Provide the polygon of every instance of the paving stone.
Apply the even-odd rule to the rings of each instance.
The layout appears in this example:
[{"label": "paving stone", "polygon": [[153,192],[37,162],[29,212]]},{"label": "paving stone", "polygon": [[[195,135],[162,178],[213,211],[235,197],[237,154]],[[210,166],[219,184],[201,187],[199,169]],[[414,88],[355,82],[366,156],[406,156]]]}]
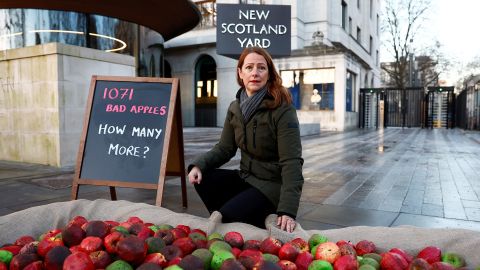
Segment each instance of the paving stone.
[{"label": "paving stone", "polygon": [[422,215],[431,216],[444,217],[443,207],[442,205],[438,205],[425,203],[422,207]]}]

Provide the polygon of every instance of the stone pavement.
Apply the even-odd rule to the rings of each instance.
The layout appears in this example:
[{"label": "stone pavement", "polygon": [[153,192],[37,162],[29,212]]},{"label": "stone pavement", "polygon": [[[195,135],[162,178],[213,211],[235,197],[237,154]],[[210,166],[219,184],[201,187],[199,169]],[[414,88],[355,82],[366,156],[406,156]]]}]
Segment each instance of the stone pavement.
[{"label": "stone pavement", "polygon": [[[436,228],[466,228],[480,231],[480,132],[457,129],[415,129],[388,128],[384,130],[357,130],[346,132],[321,132],[321,134],[302,137],[305,182],[297,219],[305,229],[327,229],[362,225],[369,226],[392,226],[407,225]],[[0,216],[34,206],[69,200],[74,167],[61,169],[39,165],[0,161]],[[191,185],[187,184],[189,208],[181,207],[180,179],[171,177],[166,181],[162,206],[173,211],[208,217],[208,213]],[[217,142],[221,128],[184,128],[185,158],[187,164],[193,157],[210,149]],[[117,188],[117,199],[154,204],[156,191],[127,188]],[[79,198],[85,199],[110,198],[108,187],[81,185],[79,191]],[[223,167],[238,168],[239,159],[239,154]]]}]

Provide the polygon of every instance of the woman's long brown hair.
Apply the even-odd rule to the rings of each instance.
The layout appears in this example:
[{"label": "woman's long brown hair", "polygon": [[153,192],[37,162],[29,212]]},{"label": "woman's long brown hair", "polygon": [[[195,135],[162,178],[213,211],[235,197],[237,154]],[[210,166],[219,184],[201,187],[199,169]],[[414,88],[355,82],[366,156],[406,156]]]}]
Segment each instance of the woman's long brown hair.
[{"label": "woman's long brown hair", "polygon": [[268,90],[269,93],[274,99],[273,103],[271,107],[275,108],[279,106],[283,103],[291,104],[292,100],[290,92],[282,85],[282,80],[277,71],[275,67],[271,56],[265,49],[258,47],[248,47],[243,50],[240,56],[237,65],[237,81],[240,86],[244,88],[243,82],[239,76],[238,69],[241,69],[244,63],[245,57],[251,53],[255,53],[260,55],[264,57],[267,63],[269,75],[267,82]]}]

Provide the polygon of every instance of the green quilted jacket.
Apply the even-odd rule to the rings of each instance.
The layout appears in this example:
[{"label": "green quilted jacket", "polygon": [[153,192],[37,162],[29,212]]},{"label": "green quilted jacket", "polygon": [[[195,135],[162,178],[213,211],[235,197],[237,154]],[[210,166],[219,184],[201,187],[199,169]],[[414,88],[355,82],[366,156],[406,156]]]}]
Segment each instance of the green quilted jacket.
[{"label": "green quilted jacket", "polygon": [[237,99],[230,104],[225,121],[220,140],[211,150],[195,159],[189,168],[196,164],[202,171],[220,167],[234,157],[239,147],[241,151],[240,177],[261,191],[277,208],[277,213],[296,217],[298,209],[303,183],[302,167],[303,163],[298,119],[294,106],[284,104],[274,109],[268,109],[266,105],[274,99],[268,93],[248,123],[244,123],[239,103],[240,90],[237,94]]}]

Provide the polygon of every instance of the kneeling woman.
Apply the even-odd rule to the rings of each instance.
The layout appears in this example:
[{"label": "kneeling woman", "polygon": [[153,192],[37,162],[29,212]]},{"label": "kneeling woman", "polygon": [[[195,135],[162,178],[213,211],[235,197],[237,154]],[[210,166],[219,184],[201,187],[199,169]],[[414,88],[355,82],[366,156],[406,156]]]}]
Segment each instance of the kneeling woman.
[{"label": "kneeling woman", "polygon": [[[298,209],[303,183],[302,167],[303,163],[299,126],[295,108],[288,90],[283,87],[281,79],[273,64],[272,58],[266,50],[256,47],[249,47],[242,52],[237,65],[237,81],[240,86],[234,101],[229,106],[220,140],[211,150],[195,159],[189,166],[189,182],[194,184],[196,190],[210,213],[217,210],[221,213],[223,222],[244,222],[265,229],[265,217],[275,212],[278,216],[277,224],[283,231],[292,232],[296,225],[295,219]],[[240,170],[227,170],[218,168],[235,156],[239,147],[241,152]]]}]

